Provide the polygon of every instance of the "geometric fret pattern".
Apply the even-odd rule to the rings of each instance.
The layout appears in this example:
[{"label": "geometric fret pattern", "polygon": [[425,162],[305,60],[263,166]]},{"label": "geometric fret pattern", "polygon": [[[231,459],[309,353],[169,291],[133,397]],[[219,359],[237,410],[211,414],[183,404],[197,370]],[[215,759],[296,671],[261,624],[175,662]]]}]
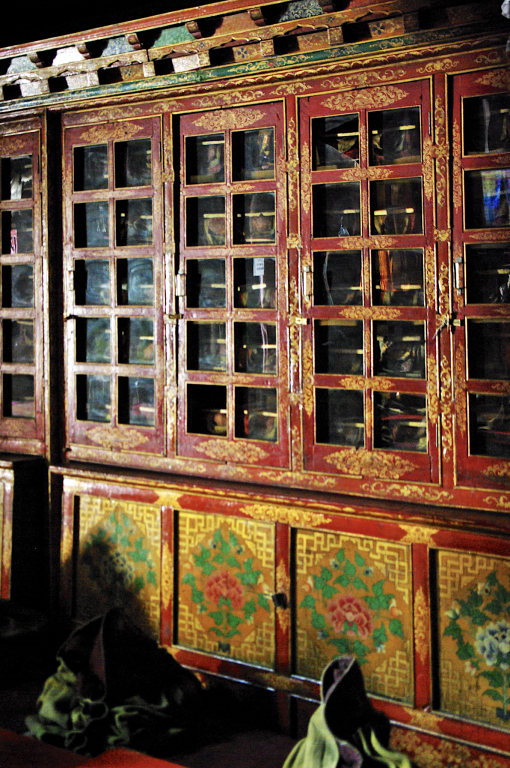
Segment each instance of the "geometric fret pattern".
[{"label": "geometric fret pattern", "polygon": [[407,703],[413,703],[413,641],[411,551],[410,546],[367,537],[302,529],[296,533],[296,670],[299,675],[319,681],[323,668],[337,655],[350,654],[356,656],[362,667],[366,687],[369,692]]}]

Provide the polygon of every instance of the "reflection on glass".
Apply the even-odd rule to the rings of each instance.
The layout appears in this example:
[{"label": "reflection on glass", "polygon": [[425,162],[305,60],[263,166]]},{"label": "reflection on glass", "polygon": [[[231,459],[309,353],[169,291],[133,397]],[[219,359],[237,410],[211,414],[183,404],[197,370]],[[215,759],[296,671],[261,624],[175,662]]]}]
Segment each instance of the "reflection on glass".
[{"label": "reflection on glass", "polygon": [[110,318],[77,318],[76,323],[76,362],[99,363],[109,363],[111,358]]},{"label": "reflection on glass", "polygon": [[135,258],[131,259],[117,259],[117,297],[119,305],[153,305],[154,299],[153,262],[151,258]]},{"label": "reflection on glass", "polygon": [[118,377],[118,407],[119,411],[118,418],[120,424],[126,424],[142,426],[154,426],[155,422],[155,411],[154,380],[150,378],[130,377]]},{"label": "reflection on glass", "polygon": [[152,181],[151,138],[146,138],[115,143],[115,184],[116,188],[132,187],[150,185]]},{"label": "reflection on glass", "polygon": [[315,367],[316,373],[347,375],[363,374],[363,320],[315,320]]},{"label": "reflection on glass", "polygon": [[13,211],[2,211],[2,253],[6,254],[29,253],[33,253],[33,214],[31,209]]},{"label": "reflection on glass", "polygon": [[224,164],[224,135],[220,133],[186,138],[186,184],[216,183],[225,181]]},{"label": "reflection on glass", "polygon": [[276,325],[267,323],[234,323],[235,372],[239,372],[273,374],[277,374],[277,358]]},{"label": "reflection on glass", "polygon": [[361,266],[361,250],[353,251],[331,251],[314,253],[314,302],[315,306],[338,305],[362,305]]},{"label": "reflection on glass", "polygon": [[186,242],[188,246],[197,246],[201,245],[216,246],[224,245],[226,236],[225,225],[225,199],[222,195],[186,198]]},{"label": "reflection on glass", "polygon": [[510,321],[470,319],[467,324],[468,370],[470,379],[505,380],[510,380]]},{"label": "reflection on glass", "polygon": [[487,304],[510,303],[510,244],[487,244],[481,245],[466,245],[466,300],[468,304]]},{"label": "reflection on glass", "polygon": [[120,200],[116,202],[116,241],[118,246],[135,246],[148,245],[152,243],[153,232],[152,217],[152,199],[148,198],[134,199]]},{"label": "reflection on glass", "polygon": [[1,200],[18,200],[31,198],[33,194],[33,180],[32,155],[26,155],[18,157],[5,157],[1,159],[0,169],[1,175]]},{"label": "reflection on glass", "polygon": [[275,242],[275,193],[258,193],[233,196],[233,209],[234,223],[233,240],[235,244],[252,243],[270,243]]},{"label": "reflection on glass", "polygon": [[110,304],[110,295],[109,262],[105,260],[85,260],[81,259],[75,261],[74,279],[75,301],[76,305],[80,305],[102,306]]},{"label": "reflection on glass", "polygon": [[504,458],[510,458],[510,396],[504,395],[469,394],[470,451],[471,455],[492,456],[498,456]]},{"label": "reflection on glass", "polygon": [[34,325],[33,320],[2,320],[3,350],[3,361],[11,363],[34,363]]},{"label": "reflection on glass", "polygon": [[154,356],[155,352],[153,320],[145,318],[120,318],[118,324],[119,364],[129,364],[150,365],[154,363]]},{"label": "reflection on glass", "polygon": [[234,258],[234,307],[239,308],[276,308],[275,262],[274,258],[260,257],[256,258]]},{"label": "reflection on glass", "polygon": [[464,154],[487,154],[495,152],[510,152],[510,95],[505,93],[471,97],[463,99]]},{"label": "reflection on glass", "polygon": [[374,392],[374,448],[421,452],[427,452],[426,396],[395,392]]},{"label": "reflection on glass", "polygon": [[344,168],[359,165],[359,114],[350,114],[331,117],[313,118],[312,123],[312,170],[323,170],[331,168]]},{"label": "reflection on glass", "polygon": [[192,433],[220,436],[226,436],[228,427],[227,400],[227,389],[223,386],[219,386],[196,384],[188,384],[187,389],[187,432]]},{"label": "reflection on glass", "polygon": [[334,184],[322,184],[313,186],[313,237],[338,237],[355,236],[360,234],[360,186],[358,182],[346,182]]},{"label": "reflection on glass", "polygon": [[421,162],[420,107],[411,107],[413,108],[386,110],[369,113],[368,125],[370,150],[370,165],[387,165],[405,163]]},{"label": "reflection on glass", "polygon": [[110,377],[102,375],[77,375],[76,380],[77,402],[77,419],[86,421],[101,422],[110,422],[111,418],[111,406]]},{"label": "reflection on glass", "polygon": [[108,201],[96,201],[98,202],[77,203],[74,207],[74,230],[75,244],[76,248],[95,247],[107,247],[109,244],[109,226]]},{"label": "reflection on glass", "polygon": [[423,270],[423,249],[390,249],[372,251],[372,279],[373,301],[374,305],[411,306],[424,306],[425,300]]},{"label": "reflection on glass", "polygon": [[422,182],[420,177],[387,181],[374,181],[370,182],[371,227],[374,234],[415,234],[423,232],[422,217]]},{"label": "reflection on glass", "polygon": [[33,264],[19,264],[17,265],[4,265],[2,268],[2,307],[6,308],[27,307],[34,307],[33,274]]},{"label": "reflection on glass", "polygon": [[186,325],[186,364],[188,370],[226,371],[226,323],[213,323],[205,321],[188,321]]},{"label": "reflection on glass", "polygon": [[364,426],[364,394],[362,390],[342,390],[317,388],[316,393],[316,442],[321,443],[348,446],[356,448],[363,447],[365,431]]},{"label": "reflection on glass", "polygon": [[3,380],[3,416],[15,418],[35,418],[34,378],[32,375],[24,374],[4,374],[2,378]]},{"label": "reflection on glass", "polygon": [[225,259],[187,259],[186,264],[186,304],[188,308],[220,308],[226,306]]},{"label": "reflection on glass", "polygon": [[510,226],[510,169],[491,169],[489,170],[474,170],[465,172],[465,228],[470,229]]},{"label": "reflection on glass", "polygon": [[106,144],[78,147],[74,147],[74,191],[83,191],[99,189],[106,189],[108,186],[108,148]]},{"label": "reflection on glass", "polygon": [[374,321],[373,326],[374,338],[374,374],[407,378],[425,378],[425,327],[423,322],[389,321]]},{"label": "reflection on glass", "polygon": [[278,440],[278,431],[277,426],[278,418],[276,389],[267,389],[252,387],[235,387],[235,436],[239,438],[260,440],[274,442]]},{"label": "reflection on glass", "polygon": [[267,178],[274,178],[274,128],[264,128],[259,130],[237,131],[232,133],[232,165],[233,181]]}]

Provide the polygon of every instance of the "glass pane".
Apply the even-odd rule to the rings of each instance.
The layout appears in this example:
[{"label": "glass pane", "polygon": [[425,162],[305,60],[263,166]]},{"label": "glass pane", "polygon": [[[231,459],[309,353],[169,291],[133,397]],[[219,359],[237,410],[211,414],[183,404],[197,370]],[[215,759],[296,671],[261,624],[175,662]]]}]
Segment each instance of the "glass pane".
[{"label": "glass pane", "polygon": [[224,164],[224,135],[220,133],[186,138],[186,184],[216,183],[225,181]]},{"label": "glass pane", "polygon": [[15,200],[32,198],[33,192],[33,178],[32,155],[26,155],[18,157],[6,157],[1,159],[1,196],[2,200]]},{"label": "glass pane", "polygon": [[17,418],[35,418],[34,378],[33,375],[21,374],[3,374],[3,416]]},{"label": "glass pane", "polygon": [[275,193],[257,193],[233,196],[233,205],[234,227],[233,237],[236,244],[249,243],[268,243],[275,242]]},{"label": "glass pane", "polygon": [[249,387],[236,387],[235,392],[235,436],[239,438],[252,439],[275,442],[278,438],[277,427],[277,398],[276,389],[268,389]]},{"label": "glass pane", "polygon": [[101,363],[109,363],[111,359],[111,351],[110,322],[109,318],[77,318],[76,323],[76,362]]},{"label": "glass pane", "polygon": [[486,245],[466,245],[466,300],[468,304],[487,304],[510,303],[510,244],[488,244]]},{"label": "glass pane", "polygon": [[395,376],[405,378],[425,378],[425,327],[423,322],[388,321],[375,321],[373,325],[374,341],[374,371],[375,375]]},{"label": "glass pane", "polygon": [[133,140],[122,142],[116,142],[114,151],[115,161],[115,186],[119,188],[151,185],[152,179],[151,138]]},{"label": "glass pane", "polygon": [[189,321],[186,325],[186,366],[188,370],[195,370],[226,371],[226,323],[214,323],[198,321]]},{"label": "glass pane", "polygon": [[470,379],[505,380],[510,379],[510,321],[482,320],[467,320],[468,371]]},{"label": "glass pane", "polygon": [[315,320],[315,367],[316,373],[347,375],[363,374],[363,320]]},{"label": "glass pane", "polygon": [[361,251],[331,251],[314,253],[314,302],[315,306],[334,305],[362,305],[362,282]]},{"label": "glass pane", "polygon": [[274,128],[264,128],[257,130],[232,132],[232,172],[234,181],[267,178],[274,178]]},{"label": "glass pane", "polygon": [[510,226],[510,169],[493,169],[489,170],[477,170],[465,172],[465,229],[499,227]]},{"label": "glass pane", "polygon": [[228,419],[227,412],[227,389],[223,386],[218,386],[195,384],[188,384],[187,389],[187,432],[220,436],[225,436],[227,432]]},{"label": "glass pane", "polygon": [[154,380],[149,378],[131,377],[119,377],[118,381],[119,399],[119,423],[143,426],[154,426],[155,422],[155,409]]},{"label": "glass pane", "polygon": [[75,260],[74,280],[75,300],[76,305],[94,305],[101,306],[110,304],[110,297],[109,262],[105,260]]},{"label": "glass pane", "polygon": [[498,456],[504,458],[510,458],[510,396],[504,395],[469,394],[470,452],[474,455]]},{"label": "glass pane", "polygon": [[27,307],[34,307],[33,274],[33,265],[29,264],[20,264],[18,265],[4,265],[2,268],[2,305],[4,308]]},{"label": "glass pane", "polygon": [[236,372],[260,373],[276,375],[277,371],[277,358],[276,325],[265,323],[234,323],[235,368]]},{"label": "glass pane", "polygon": [[32,320],[3,320],[2,324],[3,344],[3,361],[11,363],[34,363],[34,324]]},{"label": "glass pane", "polygon": [[25,253],[33,253],[33,213],[31,209],[14,211],[6,211],[2,212],[2,253],[6,254]]},{"label": "glass pane", "polygon": [[149,258],[135,258],[133,259],[118,259],[116,263],[117,265],[117,279],[118,303],[121,305],[144,305],[149,306],[154,304],[153,260]]},{"label": "glass pane", "polygon": [[190,308],[221,308],[226,307],[225,261],[221,259],[187,259],[186,264],[186,305]]},{"label": "glass pane", "polygon": [[143,198],[139,199],[120,200],[116,202],[116,241],[118,246],[133,246],[148,245],[152,243],[153,232],[152,213],[152,199],[148,198]]},{"label": "glass pane", "polygon": [[354,236],[360,234],[360,186],[358,182],[314,185],[313,190],[313,237],[337,237]]},{"label": "glass pane", "polygon": [[423,251],[419,249],[397,249],[372,251],[372,281],[373,301],[374,305],[411,306],[424,306],[425,300],[423,269]]},{"label": "glass pane", "polygon": [[464,148],[464,154],[488,154],[494,152],[510,152],[510,95],[505,93],[482,96],[465,98],[463,102]]},{"label": "glass pane", "polygon": [[371,230],[373,234],[415,234],[423,232],[422,217],[422,182],[420,178],[405,179],[386,181],[370,181]]},{"label": "glass pane", "polygon": [[370,165],[388,165],[402,163],[416,163],[421,162],[421,146],[420,113],[419,107],[404,109],[387,110],[369,113],[368,125],[369,133]]},{"label": "glass pane", "polygon": [[99,422],[110,422],[111,418],[111,408],[110,377],[102,375],[79,375],[76,377],[77,387],[77,418],[81,420]]},{"label": "glass pane", "polygon": [[154,335],[153,320],[145,318],[123,318],[118,320],[119,364],[129,364],[150,365],[154,363]]},{"label": "glass pane", "polygon": [[234,307],[239,308],[276,308],[276,300],[275,258],[260,257],[258,258],[234,258]]},{"label": "glass pane", "polygon": [[108,186],[108,148],[106,144],[101,144],[74,148],[74,191],[82,191],[100,189],[106,189]]},{"label": "glass pane", "polygon": [[358,448],[364,446],[364,395],[363,391],[324,389],[316,389],[316,442],[321,443],[348,446]]},{"label": "glass pane", "polygon": [[107,247],[109,244],[109,224],[108,201],[99,201],[97,202],[79,203],[74,205],[74,226],[75,248],[96,247]]},{"label": "glass pane", "polygon": [[422,452],[427,452],[426,396],[394,392],[374,392],[374,448]]},{"label": "glass pane", "polygon": [[186,242],[188,246],[206,245],[211,246],[220,246],[225,244],[225,198],[221,196],[190,197],[186,201]]},{"label": "glass pane", "polygon": [[359,114],[350,114],[331,117],[316,118],[312,120],[312,170],[323,170],[331,168],[344,168],[359,165]]}]

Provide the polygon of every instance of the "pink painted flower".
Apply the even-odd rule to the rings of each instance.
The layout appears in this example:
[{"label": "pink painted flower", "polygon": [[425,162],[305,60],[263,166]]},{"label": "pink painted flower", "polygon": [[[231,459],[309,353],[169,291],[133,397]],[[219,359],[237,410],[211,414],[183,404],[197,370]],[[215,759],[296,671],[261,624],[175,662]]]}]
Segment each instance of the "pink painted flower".
[{"label": "pink painted flower", "polygon": [[206,582],[204,589],[205,597],[210,601],[218,605],[221,598],[229,599],[233,610],[241,608],[245,602],[243,592],[243,588],[239,581],[226,570],[221,570],[211,575]]},{"label": "pink painted flower", "polygon": [[[362,638],[369,636],[373,630],[372,619],[369,610],[363,605],[361,601],[351,594],[337,596],[330,601],[327,608],[326,617],[327,621],[333,626],[336,632],[343,633],[345,622],[350,626],[346,634],[352,636],[357,635]],[[355,625],[357,632],[353,629]]]}]

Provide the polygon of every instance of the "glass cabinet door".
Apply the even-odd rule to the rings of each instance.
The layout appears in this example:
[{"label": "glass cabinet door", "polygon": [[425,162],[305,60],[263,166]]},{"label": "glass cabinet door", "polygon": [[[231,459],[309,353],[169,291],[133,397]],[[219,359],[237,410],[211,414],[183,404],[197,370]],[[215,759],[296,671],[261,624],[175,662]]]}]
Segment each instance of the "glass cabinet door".
[{"label": "glass cabinet door", "polygon": [[68,418],[69,440],[73,443],[110,449],[142,449],[144,453],[163,452],[162,394],[163,346],[161,286],[162,253],[160,160],[159,155],[160,127],[157,118],[122,124],[67,129],[65,136],[66,190],[66,214],[67,313]]},{"label": "glass cabinet door", "polygon": [[309,320],[303,331],[303,359],[306,372],[304,402],[305,467],[313,470],[350,475],[426,481],[437,480],[436,415],[429,410],[429,380],[436,372],[435,342],[429,326],[435,307],[434,291],[426,283],[427,268],[433,269],[434,250],[426,247],[431,237],[432,185],[428,161],[429,90],[426,83],[417,83],[395,90],[388,88],[305,98],[301,103],[302,189],[303,209],[311,214],[303,219],[303,268],[312,280],[304,280],[304,307]]},{"label": "glass cabinet door", "polygon": [[454,337],[456,367],[455,371],[458,460],[458,476],[463,484],[476,484],[506,486],[510,483],[508,468],[510,450],[510,97],[498,70],[458,76],[454,79],[454,135],[459,138],[454,144],[454,225],[455,307],[457,315]]},{"label": "glass cabinet door", "polygon": [[181,173],[180,194],[179,270],[185,285],[180,301],[178,352],[179,368],[179,454],[253,464],[288,467],[287,402],[287,348],[285,310],[282,300],[286,275],[284,178],[281,170],[284,150],[281,106],[268,104],[261,108],[232,109],[180,118]]},{"label": "glass cabinet door", "polygon": [[28,453],[44,451],[44,408],[42,400],[43,298],[40,206],[41,190],[39,175],[39,135],[37,131],[9,136],[7,125],[6,132],[0,132],[0,222],[1,242],[0,265],[1,275],[0,338],[0,428],[4,450],[23,450]]}]

